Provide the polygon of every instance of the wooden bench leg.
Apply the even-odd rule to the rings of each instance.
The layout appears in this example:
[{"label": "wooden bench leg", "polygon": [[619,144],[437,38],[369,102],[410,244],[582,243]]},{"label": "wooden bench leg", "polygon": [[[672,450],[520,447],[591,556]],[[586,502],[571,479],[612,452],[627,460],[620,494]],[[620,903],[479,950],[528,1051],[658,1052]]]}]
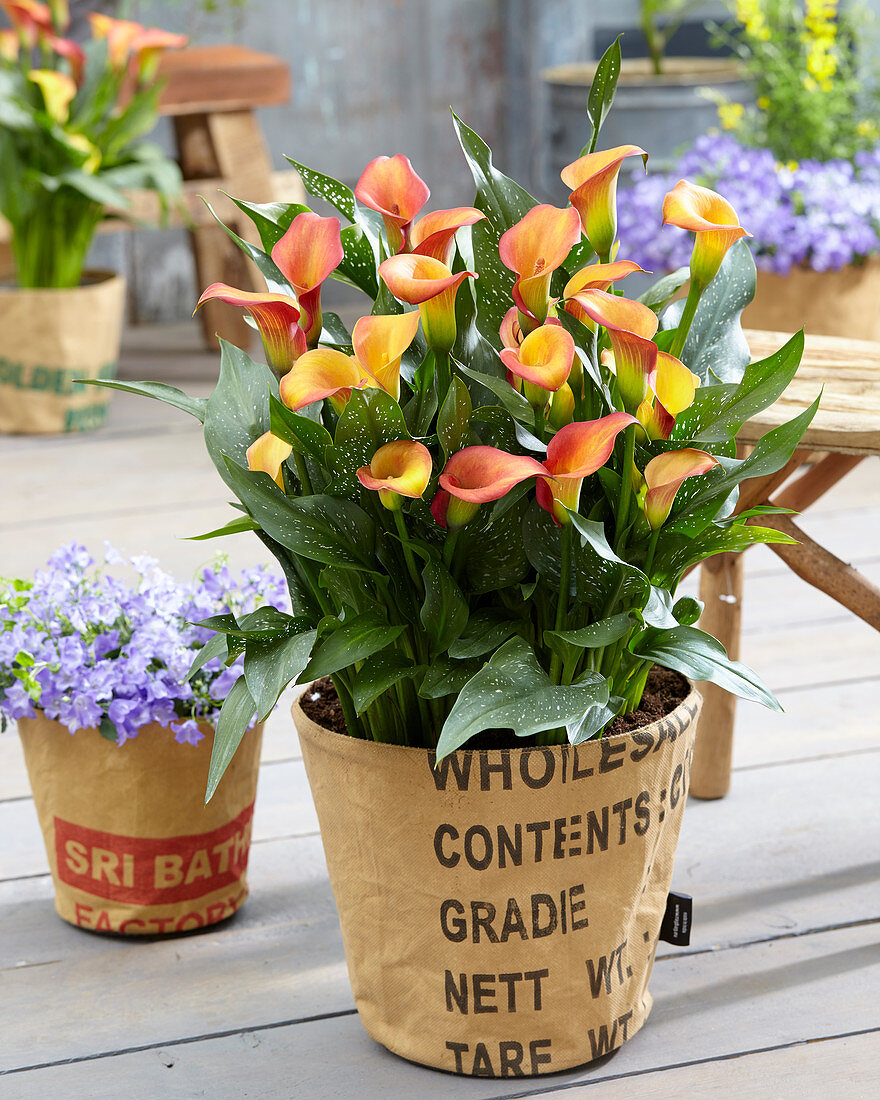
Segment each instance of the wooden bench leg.
[{"label": "wooden bench leg", "polygon": [[[271,164],[256,117],[250,110],[208,115],[182,115],[174,119],[181,169],[186,180],[222,180],[224,189],[233,196],[256,202],[270,201],[274,196]],[[264,283],[245,256],[218,225],[204,225],[191,230],[191,239],[200,291],[213,282],[224,282],[240,289],[264,290]],[[217,347],[215,333],[242,348],[249,346],[254,333],[239,311],[221,302],[209,302],[199,311],[207,345]],[[259,241],[249,220],[243,217],[229,227],[256,245]],[[204,197],[211,203],[215,197],[209,193]]]},{"label": "wooden bench leg", "polygon": [[[710,683],[698,685],[704,701],[698,729],[691,772],[690,793],[700,799],[717,799],[727,794],[730,782],[736,703],[735,696]],[[708,559],[701,565],[700,598],[706,603],[700,626],[723,644],[733,660],[739,657],[742,610],[744,560],[742,554],[726,553]]]}]

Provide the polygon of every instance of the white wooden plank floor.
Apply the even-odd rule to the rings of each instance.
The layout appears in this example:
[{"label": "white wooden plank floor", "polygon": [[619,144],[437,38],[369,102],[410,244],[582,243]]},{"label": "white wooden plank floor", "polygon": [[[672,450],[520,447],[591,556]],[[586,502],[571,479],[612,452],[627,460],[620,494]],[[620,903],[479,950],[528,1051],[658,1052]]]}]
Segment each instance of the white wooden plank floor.
[{"label": "white wooden plank floor", "polygon": [[[0,1098],[182,1098],[488,1097],[719,1097],[872,1100],[880,1096],[880,854],[880,636],[789,574],[763,547],[748,556],[743,655],[778,690],[787,712],[780,716],[741,704],[738,717],[733,791],[720,803],[691,802],[686,811],[674,883],[696,898],[691,948],[662,947],[652,981],[656,1007],[646,1027],[618,1053],[578,1072],[532,1082],[456,1079],[411,1065],[390,1055],[367,1038],[354,1012],[317,825],[287,707],[280,706],[267,728],[251,859],[251,897],[237,918],[210,933],[147,943],[92,935],[65,925],[54,913],[45,856],[16,736],[0,737]],[[0,575],[30,574],[60,543],[78,538],[98,554],[106,537],[125,553],[151,552],[178,576],[190,575],[212,551],[179,538],[226,522],[226,494],[205,456],[195,422],[155,403],[118,395],[107,427],[90,436],[50,439],[0,437]],[[870,459],[803,518],[806,531],[880,581],[880,463]],[[193,392],[208,393],[216,365],[196,350],[194,326],[130,332],[124,371],[130,377],[164,377]],[[224,546],[234,567],[265,560],[258,543],[241,535]]]}]

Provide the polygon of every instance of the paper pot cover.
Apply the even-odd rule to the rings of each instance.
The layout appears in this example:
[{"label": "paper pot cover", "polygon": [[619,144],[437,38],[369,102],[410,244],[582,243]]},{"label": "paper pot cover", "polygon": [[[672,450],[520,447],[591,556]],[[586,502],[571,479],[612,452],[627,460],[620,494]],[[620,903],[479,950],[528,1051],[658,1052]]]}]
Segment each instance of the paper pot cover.
[{"label": "paper pot cover", "polygon": [[213,737],[211,729],[197,746],[176,743],[173,734],[159,725],[148,726],[119,748],[92,729],[70,734],[64,726],[43,717],[18,722],[25,757],[56,892],[55,908],[63,919],[80,927],[100,931],[146,935],[194,930],[227,918],[239,909],[248,893],[246,876],[262,734],[260,726],[247,733],[210,804],[203,805]]},{"label": "paper pot cover", "polygon": [[670,715],[640,730],[579,746],[455,752],[435,769],[431,752],[363,741],[328,732],[311,721],[296,703],[294,710],[337,905],[354,996],[363,1023],[372,1037],[404,1058],[453,1072],[482,1076],[524,1076],[550,1073],[586,1063],[618,1047],[642,1026],[652,1006],[647,986],[667,897],[688,783],[700,697],[694,690]]},{"label": "paper pot cover", "polygon": [[99,426],[104,420],[111,391],[78,383],[75,378],[114,378],[119,355],[125,296],[125,280],[118,275],[96,274],[80,287],[61,289],[0,288],[0,432],[36,434],[83,431]]}]

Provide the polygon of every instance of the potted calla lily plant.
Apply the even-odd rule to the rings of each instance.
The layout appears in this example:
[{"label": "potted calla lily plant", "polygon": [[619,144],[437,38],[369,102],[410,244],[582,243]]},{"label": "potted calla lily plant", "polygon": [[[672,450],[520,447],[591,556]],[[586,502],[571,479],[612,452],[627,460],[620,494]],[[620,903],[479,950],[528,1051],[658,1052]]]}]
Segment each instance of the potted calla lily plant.
[{"label": "potted calla lily plant", "polygon": [[85,430],[99,426],[106,414],[107,398],[76,383],[78,377],[114,377],[118,357],[125,300],[125,280],[115,273],[85,271],[86,257],[94,235],[109,207],[122,217],[130,203],[125,189],[155,189],[165,204],[180,191],[180,169],[160,148],[142,139],[156,125],[158,94],[157,69],[162,52],[185,45],[185,37],[96,13],[91,14],[92,40],[84,46],[64,36],[70,22],[68,0],[5,0],[0,5],[13,25],[0,30],[0,210],[14,263],[15,281],[0,288],[0,432],[41,433]]},{"label": "potted calla lily plant", "polygon": [[[552,1072],[608,1053],[640,1028],[651,1008],[647,982],[664,916],[700,700],[692,681],[708,680],[773,708],[779,706],[761,680],[697,627],[699,601],[675,595],[682,574],[707,556],[785,537],[734,511],[740,482],[786,464],[816,407],[766,435],[746,459],[735,457],[738,427],[782,393],[800,361],[800,335],[763,362],[750,363],[730,294],[755,278],[735,210],[719,195],[683,180],[665,198],[663,218],[694,233],[687,300],[670,302],[683,280],[666,277],[638,301],[621,291],[640,266],[617,238],[616,175],[633,146],[585,154],[565,169],[571,203],[559,208],[539,203],[494,167],[487,144],[455,117],[460,144],[476,181],[475,205],[423,214],[429,189],[403,154],[376,158],[353,189],[295,162],[309,192],[332,202],[341,217],[323,218],[302,207],[237,203],[261,232],[262,249],[240,242],[267,278],[266,295],[214,284],[203,293],[247,309],[262,335],[268,367],[224,344],[218,386],[207,401],[155,383],[114,383],[172,404],[203,421],[207,449],[242,510],[219,534],[253,531],[277,557],[289,583],[292,609],[211,620],[210,654],[244,655],[243,673],[226,699],[218,722],[209,797],[250,721],[265,717],[287,683],[308,684],[294,709],[339,909],[355,1000],[369,1034],[409,1059],[463,1074],[513,1076]],[[366,310],[351,332],[321,306],[321,283],[332,275],[365,294]],[[613,83],[594,122],[597,130],[613,96]]]}]

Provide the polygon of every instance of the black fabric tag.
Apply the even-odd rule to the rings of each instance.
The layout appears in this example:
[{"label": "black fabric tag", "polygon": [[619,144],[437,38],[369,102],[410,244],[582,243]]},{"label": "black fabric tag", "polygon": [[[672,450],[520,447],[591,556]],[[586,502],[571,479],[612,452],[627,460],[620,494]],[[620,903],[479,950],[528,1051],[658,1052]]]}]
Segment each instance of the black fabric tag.
[{"label": "black fabric tag", "polygon": [[670,892],[668,896],[665,914],[660,928],[659,939],[676,946],[689,946],[692,919],[693,903],[692,896],[682,893]]}]

